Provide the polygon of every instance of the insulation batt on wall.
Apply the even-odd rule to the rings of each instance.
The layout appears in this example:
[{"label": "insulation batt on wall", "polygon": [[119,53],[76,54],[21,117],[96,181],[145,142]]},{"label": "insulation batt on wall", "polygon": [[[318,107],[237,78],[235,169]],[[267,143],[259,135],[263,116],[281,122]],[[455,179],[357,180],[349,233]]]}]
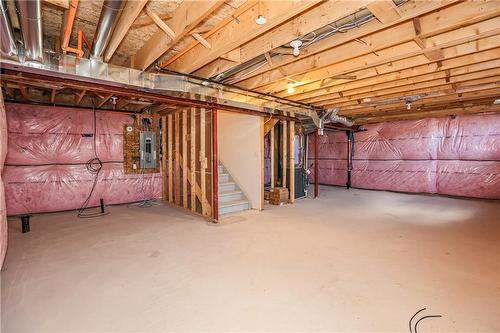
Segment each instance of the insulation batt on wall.
[{"label": "insulation batt on wall", "polygon": [[[92,111],[72,108],[6,103],[8,131],[8,151],[3,176],[5,184],[7,214],[12,215],[42,212],[60,211],[79,208],[88,195],[92,186],[94,176],[87,171],[85,163],[93,157],[93,118]],[[123,169],[123,126],[134,122],[130,115],[113,112],[98,111],[96,119],[96,151],[103,164],[103,168],[89,206],[97,206],[101,197],[108,204],[125,203],[161,197],[161,173],[126,175]]]},{"label": "insulation batt on wall", "polygon": [[[392,122],[364,125],[367,131],[356,133],[354,147],[352,185],[359,188],[387,190],[417,193],[434,193],[457,196],[500,199],[500,114],[476,115]],[[326,132],[324,136],[320,136],[319,151],[319,182],[323,184],[346,186],[347,138],[345,132]],[[314,152],[311,138],[309,149],[309,164],[314,163]]]},{"label": "insulation batt on wall", "polygon": [[5,109],[2,92],[0,89],[0,268],[2,267],[6,252],[7,246],[7,220],[6,216],[7,212],[6,208],[4,188],[3,174],[4,168],[4,162],[7,152],[7,126]]}]

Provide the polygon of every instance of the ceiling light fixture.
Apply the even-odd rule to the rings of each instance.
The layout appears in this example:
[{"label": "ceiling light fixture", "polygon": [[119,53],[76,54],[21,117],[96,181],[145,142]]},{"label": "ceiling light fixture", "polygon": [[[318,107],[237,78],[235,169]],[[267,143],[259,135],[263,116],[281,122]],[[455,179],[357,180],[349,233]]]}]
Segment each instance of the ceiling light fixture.
[{"label": "ceiling light fixture", "polygon": [[500,105],[500,99],[495,99],[493,104],[498,105]]},{"label": "ceiling light fixture", "polygon": [[261,4],[260,0],[258,3],[258,16],[256,20],[256,24],[260,25],[264,25],[267,21],[265,17],[262,13]]},{"label": "ceiling light fixture", "polygon": [[295,92],[294,86],[293,83],[289,82],[291,83],[288,83],[287,88],[287,92],[291,94]]},{"label": "ceiling light fixture", "polygon": [[300,52],[300,49],[299,49],[302,45],[303,44],[301,40],[292,40],[294,41],[290,42],[290,46],[293,48],[293,52],[292,52],[295,57],[299,56]]},{"label": "ceiling light fixture", "polygon": [[260,15],[259,14],[256,20],[256,24],[260,25],[264,25],[267,21],[265,17],[266,16]]}]

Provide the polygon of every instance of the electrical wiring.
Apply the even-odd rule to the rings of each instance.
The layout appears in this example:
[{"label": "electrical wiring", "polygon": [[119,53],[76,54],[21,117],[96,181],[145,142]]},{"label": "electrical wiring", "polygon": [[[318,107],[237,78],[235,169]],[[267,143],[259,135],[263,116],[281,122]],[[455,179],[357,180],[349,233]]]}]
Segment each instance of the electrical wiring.
[{"label": "electrical wiring", "polygon": [[87,161],[85,165],[88,172],[92,175],[94,175],[93,185],[92,186],[89,194],[86,199],[83,203],[81,207],[77,211],[77,217],[82,218],[91,218],[103,216],[109,214],[109,212],[97,212],[85,213],[85,209],[86,211],[96,187],[101,170],[102,172],[103,162],[99,158],[97,153],[96,140],[96,133],[97,135],[96,126],[97,126],[96,119],[96,111],[93,103],[93,141],[93,149],[94,157]]}]

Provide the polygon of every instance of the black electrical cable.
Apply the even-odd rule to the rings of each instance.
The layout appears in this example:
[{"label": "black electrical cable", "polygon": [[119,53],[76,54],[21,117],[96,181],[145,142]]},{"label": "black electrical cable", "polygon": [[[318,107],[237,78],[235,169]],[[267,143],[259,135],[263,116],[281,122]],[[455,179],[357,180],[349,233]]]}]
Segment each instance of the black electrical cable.
[{"label": "black electrical cable", "polygon": [[85,165],[88,172],[94,176],[93,184],[90,192],[86,199],[82,205],[77,212],[77,216],[80,218],[91,218],[103,216],[109,214],[109,212],[102,212],[84,213],[88,206],[98,181],[99,175],[101,171],[103,166],[103,162],[99,158],[97,153],[96,142],[96,133],[97,135],[96,126],[96,110],[93,102],[93,147],[94,157],[87,161]]},{"label": "black electrical cable", "polygon": [[411,333],[413,333],[412,328],[412,320],[421,312],[427,309],[425,308],[423,308],[419,310],[410,318],[409,323],[409,328]]},{"label": "black electrical cable", "polygon": [[425,316],[419,319],[415,324],[414,330],[415,332],[413,333],[418,333],[417,331],[417,327],[418,323],[424,319],[429,318],[438,318],[443,316],[441,315],[427,315],[429,316]]}]

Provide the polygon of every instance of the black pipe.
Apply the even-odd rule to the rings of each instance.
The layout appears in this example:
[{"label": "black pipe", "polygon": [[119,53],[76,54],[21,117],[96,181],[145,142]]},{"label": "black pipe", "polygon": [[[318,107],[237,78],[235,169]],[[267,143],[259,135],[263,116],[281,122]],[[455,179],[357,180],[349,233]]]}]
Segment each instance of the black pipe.
[{"label": "black pipe", "polygon": [[104,214],[105,212],[104,202],[103,198],[100,198],[100,206],[101,214]]},{"label": "black pipe", "polygon": [[354,143],[354,132],[350,130],[346,130],[347,140],[347,177],[346,188],[349,189],[351,188],[352,166],[353,151],[352,147]]},{"label": "black pipe", "polygon": [[30,215],[22,215],[21,217],[20,215],[22,228],[22,233],[26,233],[30,231],[30,222],[29,224]]}]

